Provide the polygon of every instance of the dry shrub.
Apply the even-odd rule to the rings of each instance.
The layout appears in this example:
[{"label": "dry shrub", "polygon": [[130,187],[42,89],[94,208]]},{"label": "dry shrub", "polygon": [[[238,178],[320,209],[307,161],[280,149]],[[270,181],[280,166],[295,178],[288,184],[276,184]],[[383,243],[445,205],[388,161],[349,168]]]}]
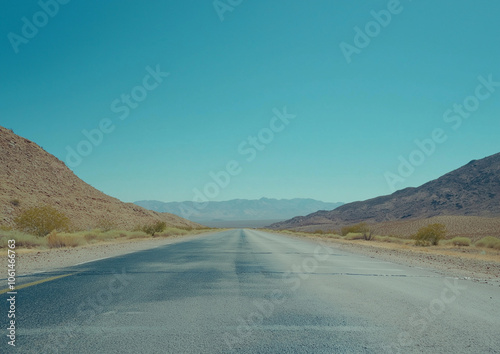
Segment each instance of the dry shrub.
[{"label": "dry shrub", "polygon": [[82,243],[80,238],[76,236],[66,236],[58,235],[56,231],[54,229],[47,237],[48,246],[51,248],[72,247],[76,247],[78,246]]},{"label": "dry shrub", "polygon": [[354,225],[348,226],[346,226],[341,228],[341,234],[342,236],[346,236],[349,234],[362,234],[362,238],[366,240],[372,240],[374,236],[373,235],[373,230],[371,230],[367,223],[363,222]]},{"label": "dry shrub", "polygon": [[116,223],[112,220],[110,218],[102,217],[98,222],[97,226],[101,231],[106,232],[116,229]]},{"label": "dry shrub", "polygon": [[488,236],[478,240],[475,244],[475,246],[479,247],[490,248],[497,250],[500,250],[500,239],[496,238],[492,236]]},{"label": "dry shrub", "polygon": [[369,232],[369,228],[367,224],[364,222],[353,225],[342,227],[341,230],[341,235],[344,236],[348,235],[350,233],[362,233]]},{"label": "dry shrub", "polygon": [[415,240],[415,245],[420,246],[438,245],[440,240],[446,236],[446,229],[445,225],[436,223],[420,228],[418,231],[412,238],[416,239]]},{"label": "dry shrub", "polygon": [[159,221],[156,222],[151,224],[145,225],[142,227],[142,231],[154,237],[155,233],[159,233],[165,230],[167,226],[165,222]]},{"label": "dry shrub", "polygon": [[24,211],[21,215],[14,219],[15,222],[18,229],[25,232],[41,237],[45,236],[54,230],[61,231],[68,231],[70,223],[69,218],[63,213],[48,205],[43,206],[33,207]]},{"label": "dry shrub", "polygon": [[466,237],[454,237],[456,238],[452,238],[449,242],[456,246],[470,246],[471,242],[471,239]]}]

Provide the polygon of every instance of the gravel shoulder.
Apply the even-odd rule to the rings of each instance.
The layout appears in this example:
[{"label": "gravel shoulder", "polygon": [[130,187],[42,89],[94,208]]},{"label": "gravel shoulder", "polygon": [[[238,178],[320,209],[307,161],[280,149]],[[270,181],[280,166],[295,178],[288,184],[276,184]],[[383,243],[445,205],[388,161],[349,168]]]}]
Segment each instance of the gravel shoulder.
[{"label": "gravel shoulder", "polygon": [[445,276],[449,276],[464,279],[469,279],[478,282],[490,284],[496,286],[500,286],[500,252],[491,250],[481,250],[469,248],[429,247],[419,247],[390,243],[358,240],[354,241],[350,241],[314,236],[309,236],[285,234],[279,234],[298,238],[331,243],[336,248],[346,251],[365,255],[383,260],[414,267],[418,267],[433,271]]},{"label": "gravel shoulder", "polygon": [[[101,259],[113,257],[170,244],[186,241],[192,239],[204,237],[211,233],[203,233],[199,234],[141,239],[124,240],[117,242],[104,242],[73,248],[63,248],[38,250],[34,249],[21,249],[16,252],[16,271],[19,276],[41,272],[48,272],[60,268],[68,267],[83,263]],[[1,278],[6,278],[6,271],[1,273]]]}]

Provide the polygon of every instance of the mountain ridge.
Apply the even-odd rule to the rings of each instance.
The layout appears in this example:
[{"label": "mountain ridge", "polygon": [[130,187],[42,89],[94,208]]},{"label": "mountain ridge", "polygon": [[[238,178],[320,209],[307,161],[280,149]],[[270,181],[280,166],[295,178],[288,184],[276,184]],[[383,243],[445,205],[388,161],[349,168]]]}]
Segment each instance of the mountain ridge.
[{"label": "mountain ridge", "polygon": [[458,168],[420,186],[402,189],[391,194],[345,204],[334,210],[326,211],[319,211],[303,216],[298,216],[285,221],[273,224],[269,227],[278,229],[327,224],[333,227],[352,224],[364,221],[372,223],[389,222],[403,220],[429,218],[437,216],[463,216],[500,217],[500,153],[477,160],[473,160],[463,166]]},{"label": "mountain ridge", "polygon": [[226,201],[211,201],[203,209],[191,201],[181,202],[164,202],[153,200],[144,200],[133,203],[151,210],[167,212],[182,216],[183,210],[196,210],[189,219],[198,222],[217,220],[231,221],[250,220],[283,220],[299,214],[304,215],[316,210],[325,208],[335,208],[344,204],[340,202],[335,203],[319,201],[309,198],[277,199],[264,197],[259,199],[234,199]]}]

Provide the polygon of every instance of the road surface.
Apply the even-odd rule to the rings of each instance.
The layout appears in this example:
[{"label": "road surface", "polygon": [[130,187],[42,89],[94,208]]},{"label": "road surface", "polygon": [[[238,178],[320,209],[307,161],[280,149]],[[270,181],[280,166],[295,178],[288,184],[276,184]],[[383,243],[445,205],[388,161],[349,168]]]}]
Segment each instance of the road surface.
[{"label": "road surface", "polygon": [[[16,326],[15,349],[8,345],[9,338],[3,334],[0,352],[39,353],[399,353],[500,353],[500,287],[446,277],[430,270],[409,267],[339,250],[332,244],[323,245],[312,241],[251,230],[231,230],[198,237],[178,243],[18,279],[22,283],[56,278],[18,290],[16,297]],[[9,302],[5,292],[2,296],[2,328],[7,335]]]}]

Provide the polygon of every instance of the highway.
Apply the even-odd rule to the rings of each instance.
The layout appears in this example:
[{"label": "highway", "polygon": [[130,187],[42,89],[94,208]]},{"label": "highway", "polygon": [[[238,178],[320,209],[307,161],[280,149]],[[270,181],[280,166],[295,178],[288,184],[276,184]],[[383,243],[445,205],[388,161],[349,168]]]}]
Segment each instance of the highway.
[{"label": "highway", "polygon": [[1,320],[3,333],[0,352],[33,353],[500,353],[500,287],[443,276],[432,270],[405,266],[339,250],[333,243],[320,244],[314,241],[253,230],[230,230],[187,239],[182,242],[39,274],[19,280],[25,282],[60,277],[18,290],[16,297],[16,348],[9,346],[7,337],[9,296],[1,293],[2,305]]}]

